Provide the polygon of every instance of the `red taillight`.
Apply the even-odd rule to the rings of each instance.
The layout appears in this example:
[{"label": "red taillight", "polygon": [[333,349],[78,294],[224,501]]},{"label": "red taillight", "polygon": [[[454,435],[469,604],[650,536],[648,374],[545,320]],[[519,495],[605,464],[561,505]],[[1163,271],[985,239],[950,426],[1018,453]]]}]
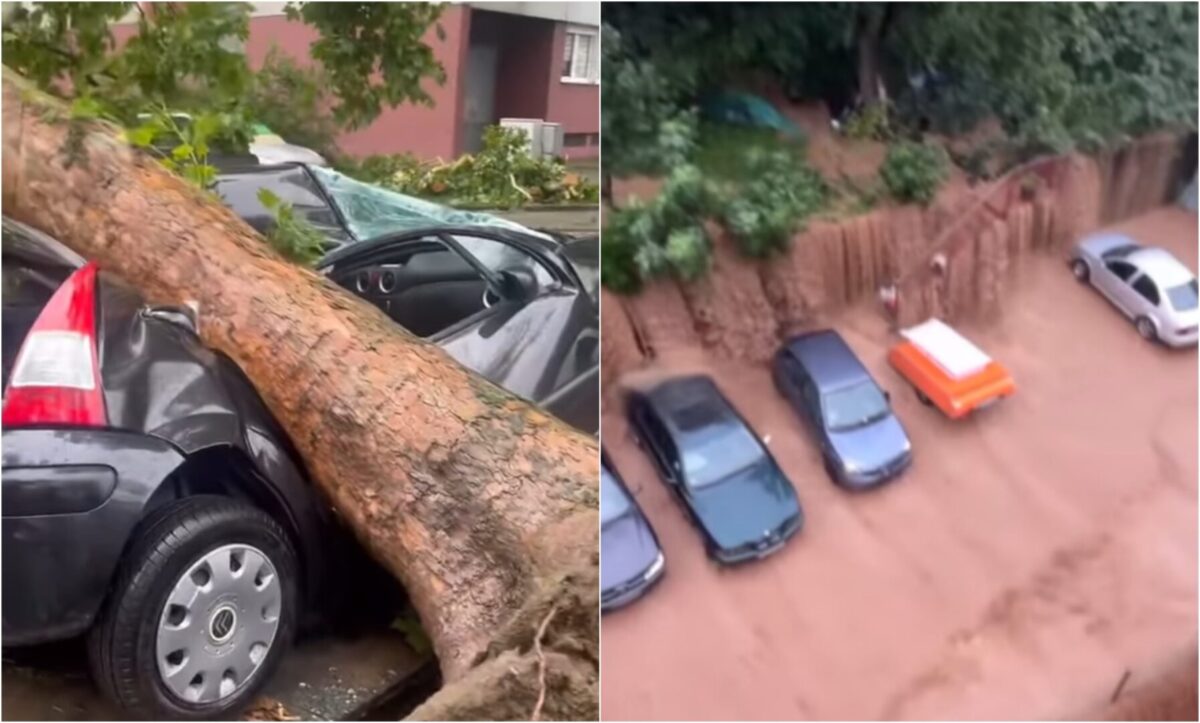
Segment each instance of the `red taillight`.
[{"label": "red taillight", "polygon": [[14,365],[4,403],[2,420],[5,427],[43,425],[104,426],[107,422],[103,394],[100,384],[95,333],[97,267],[90,262],[72,274],[56,291],[39,315],[24,341]]}]

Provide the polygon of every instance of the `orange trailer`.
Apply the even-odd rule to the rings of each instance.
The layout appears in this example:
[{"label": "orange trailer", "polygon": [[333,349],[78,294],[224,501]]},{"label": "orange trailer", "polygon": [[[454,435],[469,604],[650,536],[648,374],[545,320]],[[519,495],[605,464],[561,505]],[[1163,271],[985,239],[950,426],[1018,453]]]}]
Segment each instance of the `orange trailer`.
[{"label": "orange trailer", "polygon": [[958,419],[1012,394],[1016,387],[1008,370],[943,322],[935,318],[900,332],[904,339],[889,350],[888,361],[913,387],[922,402],[936,407],[952,419]]}]

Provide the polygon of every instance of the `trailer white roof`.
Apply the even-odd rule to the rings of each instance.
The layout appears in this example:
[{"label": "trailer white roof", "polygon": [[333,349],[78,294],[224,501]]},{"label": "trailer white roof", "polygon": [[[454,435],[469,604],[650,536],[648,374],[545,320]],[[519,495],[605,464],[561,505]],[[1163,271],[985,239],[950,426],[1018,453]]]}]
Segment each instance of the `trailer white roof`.
[{"label": "trailer white roof", "polygon": [[912,343],[952,378],[961,379],[979,372],[991,362],[990,357],[948,325],[936,318],[932,318],[922,323],[900,331],[901,335]]}]

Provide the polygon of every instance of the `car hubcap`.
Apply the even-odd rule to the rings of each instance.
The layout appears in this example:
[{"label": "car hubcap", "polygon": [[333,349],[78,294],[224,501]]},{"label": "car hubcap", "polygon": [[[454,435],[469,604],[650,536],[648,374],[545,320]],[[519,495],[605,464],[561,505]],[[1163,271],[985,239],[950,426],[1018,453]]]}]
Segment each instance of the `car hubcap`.
[{"label": "car hubcap", "polygon": [[1077,262],[1074,266],[1074,272],[1076,277],[1081,280],[1085,278],[1087,271],[1086,267],[1081,263]]},{"label": "car hubcap", "polygon": [[1143,319],[1138,322],[1138,331],[1144,338],[1149,339],[1153,338],[1154,332],[1153,328],[1149,321]]},{"label": "car hubcap", "polygon": [[249,682],[266,658],[278,630],[282,604],[282,588],[270,559],[258,549],[248,545],[232,544],[212,550],[193,563],[174,585],[162,610],[156,638],[156,656],[158,672],[169,691],[184,701],[195,703],[211,703],[234,694]]}]

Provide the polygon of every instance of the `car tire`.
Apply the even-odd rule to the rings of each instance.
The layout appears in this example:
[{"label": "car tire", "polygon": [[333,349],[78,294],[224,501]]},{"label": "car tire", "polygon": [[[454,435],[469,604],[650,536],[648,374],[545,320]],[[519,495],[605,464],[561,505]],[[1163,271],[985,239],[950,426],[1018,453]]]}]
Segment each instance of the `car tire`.
[{"label": "car tire", "polygon": [[1144,339],[1151,342],[1158,342],[1158,336],[1157,331],[1153,323],[1148,317],[1140,316],[1135,323],[1136,328],[1140,336]]},{"label": "car tire", "polygon": [[[116,581],[89,636],[88,651],[93,677],[104,694],[131,716],[152,720],[230,719],[249,703],[268,680],[290,643],[298,617],[298,566],[288,534],[273,518],[247,503],[218,496],[196,496],[169,503],[143,522],[122,561]],[[201,666],[185,693],[196,693],[192,701],[176,692],[183,679],[169,683],[160,667],[160,649],[178,640],[187,640],[187,647],[163,656],[162,665],[178,664],[182,676]],[[182,615],[179,622],[202,621],[194,632],[178,633],[192,626],[172,628],[168,615]],[[244,623],[251,611],[262,611],[254,627]],[[186,599],[188,604],[167,608],[169,601]],[[243,668],[244,677],[239,681],[234,671],[235,663]],[[211,588],[205,596],[187,590]],[[216,677],[210,669],[229,666]],[[228,568],[221,568],[217,561],[228,560]],[[206,651],[223,651],[210,658]],[[163,638],[173,633],[184,638]],[[241,576],[254,571],[254,579]],[[215,630],[224,642],[213,637]]]},{"label": "car tire", "polygon": [[825,472],[833,483],[839,485],[841,484],[840,478],[835,466],[832,461],[828,456],[824,456],[823,459]]},{"label": "car tire", "polygon": [[1071,266],[1072,273],[1075,279],[1081,283],[1085,283],[1089,281],[1090,275],[1090,270],[1086,262],[1081,259],[1076,259],[1072,261]]}]

